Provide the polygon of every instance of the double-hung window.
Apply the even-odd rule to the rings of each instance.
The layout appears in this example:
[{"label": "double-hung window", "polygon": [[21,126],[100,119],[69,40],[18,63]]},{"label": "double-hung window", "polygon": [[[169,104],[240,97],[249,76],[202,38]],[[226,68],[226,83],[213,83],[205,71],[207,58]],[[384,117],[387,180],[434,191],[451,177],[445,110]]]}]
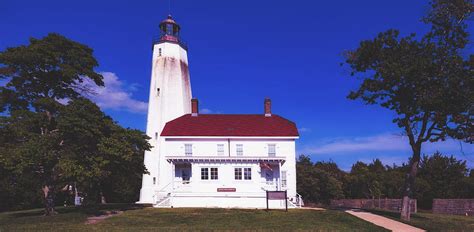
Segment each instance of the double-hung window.
[{"label": "double-hung window", "polygon": [[236,155],[239,156],[243,156],[243,144],[236,144]]},{"label": "double-hung window", "polygon": [[223,156],[224,154],[224,144],[217,144],[217,153],[219,156]]},{"label": "double-hung window", "polygon": [[244,180],[250,180],[252,179],[251,174],[252,174],[251,172],[251,168],[244,168]]},{"label": "double-hung window", "polygon": [[192,144],[185,144],[185,155],[188,156],[192,156]]},{"label": "double-hung window", "polygon": [[207,168],[201,168],[201,180],[208,180],[209,178],[209,169]]},{"label": "double-hung window", "polygon": [[275,144],[268,144],[268,156],[271,157],[275,157],[276,155],[276,148]]},{"label": "double-hung window", "polygon": [[211,178],[211,180],[218,180],[218,168],[210,168]]},{"label": "double-hung window", "polygon": [[218,180],[218,168],[201,168],[201,180]]},{"label": "double-hung window", "polygon": [[286,188],[287,186],[287,171],[281,171],[281,176],[282,174],[281,179],[281,184],[283,188]]},{"label": "double-hung window", "polygon": [[242,180],[242,168],[234,168],[234,179],[237,180]]},{"label": "double-hung window", "polygon": [[251,180],[252,178],[251,172],[251,168],[234,168],[234,179],[237,180]]}]

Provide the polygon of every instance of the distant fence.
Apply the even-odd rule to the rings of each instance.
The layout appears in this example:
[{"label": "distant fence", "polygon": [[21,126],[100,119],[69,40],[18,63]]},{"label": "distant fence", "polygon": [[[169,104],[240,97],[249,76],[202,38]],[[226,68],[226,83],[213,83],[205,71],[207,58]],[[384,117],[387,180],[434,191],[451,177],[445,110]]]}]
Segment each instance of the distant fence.
[{"label": "distant fence", "polygon": [[[347,199],[331,200],[330,205],[332,207],[347,208],[366,209],[380,209],[399,212],[401,211],[402,199],[390,199],[384,198],[386,199]],[[410,199],[410,210],[413,214],[417,212],[417,199]]]},{"label": "distant fence", "polygon": [[474,199],[433,199],[433,205],[432,209],[433,213],[442,214],[466,215],[474,216]]}]

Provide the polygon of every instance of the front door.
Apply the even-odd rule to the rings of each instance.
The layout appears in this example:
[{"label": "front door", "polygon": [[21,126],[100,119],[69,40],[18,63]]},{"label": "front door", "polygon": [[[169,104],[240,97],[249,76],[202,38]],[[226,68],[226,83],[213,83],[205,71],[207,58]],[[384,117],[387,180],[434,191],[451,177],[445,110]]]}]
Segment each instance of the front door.
[{"label": "front door", "polygon": [[266,169],[265,172],[265,177],[267,186],[268,185],[273,185],[274,183],[274,174],[273,170]]},{"label": "front door", "polygon": [[182,168],[181,171],[182,183],[185,184],[189,184],[190,182],[190,177],[191,169],[189,168]]}]

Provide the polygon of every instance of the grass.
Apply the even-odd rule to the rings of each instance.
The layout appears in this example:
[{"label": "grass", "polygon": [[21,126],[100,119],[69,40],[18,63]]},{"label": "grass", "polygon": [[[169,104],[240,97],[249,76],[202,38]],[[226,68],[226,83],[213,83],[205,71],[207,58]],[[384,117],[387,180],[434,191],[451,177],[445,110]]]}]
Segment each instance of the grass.
[{"label": "grass", "polygon": [[428,231],[474,231],[474,217],[470,216],[450,215],[438,214],[434,214],[430,212],[421,212],[411,215],[411,221],[405,221],[400,219],[400,214],[396,212],[383,211],[379,210],[370,210],[370,212],[383,216],[412,225],[416,227],[424,229]]},{"label": "grass", "polygon": [[[198,209],[194,208],[166,209],[144,208],[132,208],[121,205],[110,205],[105,207],[80,209],[72,208],[58,208],[59,214],[49,217],[42,216],[41,209],[0,213],[0,231],[99,231],[188,231],[231,230],[286,231],[294,230],[319,231],[387,231],[379,227],[361,220],[341,211],[330,210],[322,211],[295,209],[288,212],[274,210],[269,212],[262,210],[230,209]],[[88,216],[112,209],[121,209],[126,211],[119,215],[106,219],[98,224],[90,225],[84,224]]]}]

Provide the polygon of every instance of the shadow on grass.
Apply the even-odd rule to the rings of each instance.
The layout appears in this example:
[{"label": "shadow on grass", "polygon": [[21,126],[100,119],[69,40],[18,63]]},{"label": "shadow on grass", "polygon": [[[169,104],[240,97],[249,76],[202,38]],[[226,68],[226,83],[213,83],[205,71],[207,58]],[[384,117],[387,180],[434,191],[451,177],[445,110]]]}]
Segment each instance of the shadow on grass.
[{"label": "shadow on grass", "polygon": [[[54,210],[59,214],[64,214],[77,213],[84,214],[88,216],[99,216],[104,214],[108,211],[124,211],[142,209],[146,206],[141,205],[131,204],[116,204],[111,204],[93,205],[76,207],[72,206],[66,207],[59,207]],[[37,216],[44,216],[44,209],[33,209],[30,210],[15,212],[8,213],[8,216],[12,218],[19,218]],[[54,216],[49,217],[55,217]]]}]

